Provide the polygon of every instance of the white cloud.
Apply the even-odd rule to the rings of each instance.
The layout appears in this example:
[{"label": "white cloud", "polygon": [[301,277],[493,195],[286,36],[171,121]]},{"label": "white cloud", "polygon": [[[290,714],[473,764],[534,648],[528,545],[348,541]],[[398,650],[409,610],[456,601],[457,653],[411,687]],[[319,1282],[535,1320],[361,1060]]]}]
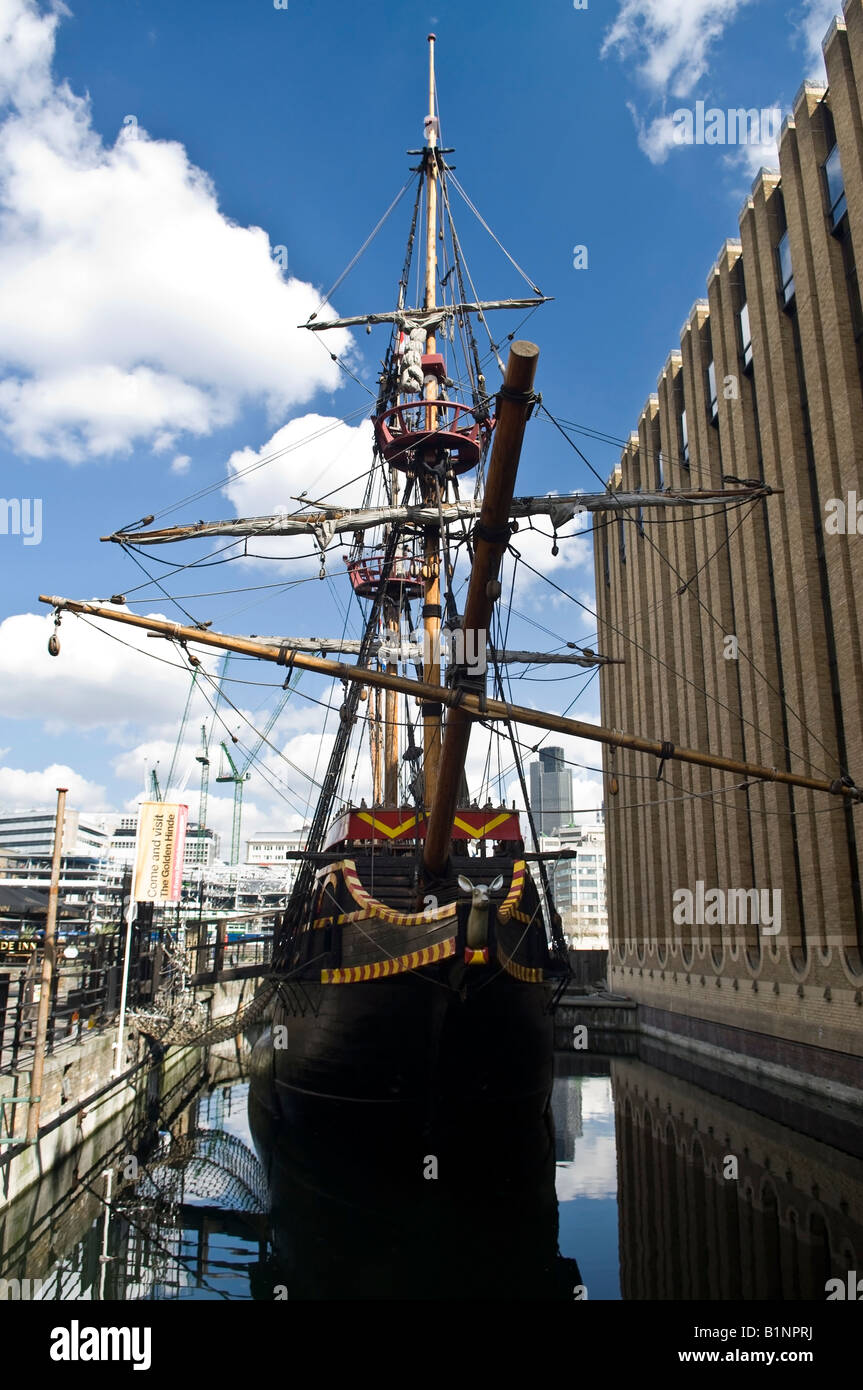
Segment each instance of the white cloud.
[{"label": "white cloud", "polygon": [[[149,638],[145,632],[112,624],[111,635],[67,613],[60,628],[61,654],[57,659],[48,655],[47,642],[54,629],[51,613],[11,615],[0,624],[0,717],[42,720],[49,732],[105,729],[112,740],[122,739],[129,726],[176,728],[188,692],[190,673],[180,667],[179,657],[170,644]],[[215,669],[216,658],[201,655],[208,669]]]},{"label": "white cloud", "polygon": [[807,58],[811,64],[809,76],[825,81],[825,72],[821,45],[835,16],[841,15],[841,0],[806,0],[802,14],[793,19],[793,23],[806,50]]},{"label": "white cloud", "polygon": [[0,767],[0,805],[7,810],[40,809],[56,806],[58,787],[66,787],[69,793],[68,804],[75,809],[103,807],[105,803],[105,788],[87,779],[66,765],[54,764],[41,771],[30,771],[4,766]]},{"label": "white cloud", "polygon": [[[294,327],[320,306],[314,286],[284,276],[272,258],[269,238],[261,228],[237,226],[220,212],[214,186],[177,142],[150,139],[141,120],[108,146],[92,127],[89,102],[51,76],[57,15],[42,15],[33,0],[0,0],[0,102],[9,108],[0,130],[0,361],[7,377],[0,390],[0,423],[13,447],[32,456],[58,455],[73,462],[124,451],[141,442],[169,448],[178,433],[204,435],[234,418],[245,401],[264,402],[274,416],[310,399],[317,390],[337,387],[339,370],[327,354],[311,349],[308,334]],[[350,341],[345,332],[333,332],[326,346],[341,355]]]},{"label": "white cloud", "polygon": [[189,455],[177,454],[173,460],[171,466],[171,472],[181,475],[186,474],[189,470],[191,463],[191,459]]},{"label": "white cloud", "polygon": [[619,12],[603,41],[602,56],[615,52],[622,58],[638,57],[637,73],[657,95],[670,90],[676,96],[687,96],[707,71],[710,50],[748,0],[622,0]]},{"label": "white cloud", "polygon": [[[232,480],[224,490],[240,517],[270,516],[279,510],[292,513],[299,511],[302,505],[293,499],[307,492],[310,501],[324,498],[339,506],[361,506],[369,469],[372,463],[373,433],[370,421],[351,428],[335,418],[309,414],[294,419],[275,433],[257,452],[249,447],[232,453],[228,465]],[[304,560],[296,560],[315,551],[314,537],[271,539],[256,537],[249,543],[253,554],[284,559],[295,557],[290,569],[295,577],[316,573],[320,566],[319,554]],[[348,548],[349,540],[335,538],[329,566],[335,572],[344,572],[340,555]],[[273,459],[264,466],[258,466],[264,459]]]},{"label": "white cloud", "polygon": [[676,143],[674,136],[675,130],[672,115],[662,115],[650,120],[643,118],[633,103],[629,102],[627,105],[637,129],[639,147],[647,156],[652,164],[663,164]]}]

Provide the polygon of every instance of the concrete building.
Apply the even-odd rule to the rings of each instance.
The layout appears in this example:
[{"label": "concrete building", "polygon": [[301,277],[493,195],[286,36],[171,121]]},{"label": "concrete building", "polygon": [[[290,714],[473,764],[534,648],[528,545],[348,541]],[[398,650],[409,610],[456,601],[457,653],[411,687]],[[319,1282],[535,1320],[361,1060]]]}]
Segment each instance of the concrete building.
[{"label": "concrete building", "polygon": [[[115,926],[122,921],[124,894],[128,892],[129,880],[128,870],[122,864],[112,863],[106,859],[63,854],[59,886],[60,904],[63,910],[62,923],[65,928],[97,930]],[[30,888],[46,894],[50,886],[52,853],[36,855],[18,855],[8,858],[0,871],[0,886]]]},{"label": "concrete building", "polygon": [[561,915],[564,931],[573,949],[607,949],[609,944],[606,887],[605,828],[603,824],[561,827],[554,836],[542,836],[540,844],[541,851],[549,854],[562,850],[576,851],[576,860],[550,860],[548,869],[556,906]]},{"label": "concrete building", "polygon": [[[11,853],[38,856],[53,854],[55,822],[55,811],[28,810],[0,815],[0,848]],[[78,812],[67,807],[64,818],[63,854],[99,857],[107,852],[111,826],[109,817]]]},{"label": "concrete building", "polygon": [[[697,518],[628,512],[596,538],[599,645],[626,665],[604,667],[600,675],[603,724],[768,765],[863,781],[863,541],[857,531],[863,408],[863,316],[857,266],[863,252],[863,0],[850,0],[824,40],[828,87],[804,83],[780,135],[778,173],[762,171],[740,213],[740,239],[726,241],[707,279],[707,299],[696,301],[614,473],[613,487],[711,488],[729,479],[760,479],[782,492],[741,511],[721,508]],[[825,795],[764,784],[741,788],[741,778],[669,762],[659,783],[642,755],[604,750],[606,781],[616,774],[621,792],[607,798],[612,987],[637,998],[643,1027],[667,1039],[686,1034],[687,1045],[806,1077],[863,1086],[862,813]],[[716,887],[727,895],[754,889],[773,907],[773,921],[723,927],[704,911],[683,923],[680,889],[694,901]]]},{"label": "concrete building", "polygon": [[555,747],[539,749],[539,761],[529,765],[531,806],[538,835],[553,835],[561,825],[570,825],[573,810],[572,771],[565,765],[563,748]]},{"label": "concrete building", "polygon": [[271,867],[295,863],[287,856],[302,849],[305,844],[305,833],[301,831],[283,833],[279,832],[266,832],[247,840],[246,864]]}]

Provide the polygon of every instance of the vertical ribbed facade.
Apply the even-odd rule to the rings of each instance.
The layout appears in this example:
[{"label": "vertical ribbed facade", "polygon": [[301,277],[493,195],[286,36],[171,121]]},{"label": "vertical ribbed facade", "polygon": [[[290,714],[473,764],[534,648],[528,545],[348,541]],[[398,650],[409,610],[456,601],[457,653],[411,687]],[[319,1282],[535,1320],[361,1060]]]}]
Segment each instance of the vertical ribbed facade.
[{"label": "vertical ribbed facade", "polygon": [[[774,497],[738,506],[624,514],[597,532],[595,549],[600,648],[625,662],[601,670],[603,724],[761,764],[863,781],[863,505],[857,535],[854,496],[863,504],[863,309],[857,271],[863,248],[863,0],[850,0],[824,41],[828,86],[805,83],[780,134],[778,173],[761,172],[741,212],[739,239],[726,241],[707,279],[707,298],[695,302],[610,482],[615,489],[709,489],[757,478],[776,490]],[[863,811],[818,793],[758,784],[677,763],[666,763],[662,781],[642,756],[605,750],[609,917],[614,987],[639,999],[644,1026],[827,1077],[832,1053],[863,1056],[863,904],[860,893]],[[775,934],[752,922],[674,921],[681,889],[697,900],[698,883],[726,894],[754,890],[773,907],[781,893],[781,929]],[[849,1066],[844,1080],[861,1085],[860,1069]],[[851,498],[844,533],[834,522]]]}]

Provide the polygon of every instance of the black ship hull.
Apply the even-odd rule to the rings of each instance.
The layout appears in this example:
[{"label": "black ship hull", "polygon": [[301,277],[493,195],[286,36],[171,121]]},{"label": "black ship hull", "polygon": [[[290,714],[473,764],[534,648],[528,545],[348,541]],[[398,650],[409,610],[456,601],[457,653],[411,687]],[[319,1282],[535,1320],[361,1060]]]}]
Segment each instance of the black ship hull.
[{"label": "black ship hull", "polygon": [[431,1125],[463,1124],[464,1113],[483,1113],[490,1125],[498,1112],[509,1117],[543,1115],[552,1085],[553,1029],[551,1006],[555,981],[536,890],[522,860],[465,859],[474,884],[490,886],[480,942],[472,903],[458,892],[459,862],[433,899],[434,906],[418,912],[403,910],[416,900],[409,879],[410,860],[377,856],[335,862],[321,871],[305,925],[295,945],[294,963],[278,986],[269,1030],[254,1047],[253,1084],[257,1102],[289,1125],[317,1120],[318,1110],[329,1103],[373,1107],[380,1123],[420,1135]]}]

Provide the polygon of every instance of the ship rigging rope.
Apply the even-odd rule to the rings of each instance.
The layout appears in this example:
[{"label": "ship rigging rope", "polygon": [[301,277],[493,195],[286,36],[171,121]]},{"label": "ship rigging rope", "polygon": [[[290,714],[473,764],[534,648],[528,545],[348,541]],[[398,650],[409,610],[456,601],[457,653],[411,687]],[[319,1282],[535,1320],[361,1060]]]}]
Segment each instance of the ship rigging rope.
[{"label": "ship rigging rope", "polygon": [[[321,786],[312,775],[291,760],[267,735],[256,728],[250,717],[242,712],[239,708],[221,688],[221,681],[204,671],[204,677],[219,694],[222,702],[230,706],[259,742],[266,745],[295,772],[311,783],[317,790],[321,790]],[[216,706],[202,687],[201,692],[210,705],[215,719],[218,719],[230,737],[261,773],[265,774],[265,765],[260,763],[258,754],[252,755],[229,728]],[[300,693],[295,685],[290,690],[291,694]],[[293,804],[289,801],[296,813],[301,814]],[[285,794],[284,799],[289,800]]]},{"label": "ship rigging rope", "polygon": [[454,186],[469,208],[485,230],[495,242],[504,255],[536,295],[541,295],[542,291],[515,260],[500,241],[492,229],[482,216],[453,172],[452,181]]},{"label": "ship rigging rope", "polygon": [[[629,803],[609,807],[611,811],[660,807],[672,801],[719,798],[729,792],[752,789],[753,783],[745,783],[700,793],[687,792],[678,797],[670,797],[642,803]],[[187,672],[189,667],[140,648],[104,628],[99,627],[81,614],[75,614],[76,618],[94,631],[108,637],[138,655],[180,671]],[[750,813],[765,816],[796,818],[844,811],[843,805],[831,805],[818,808],[800,808],[788,811],[750,808]],[[269,682],[253,681],[239,677],[223,677],[226,682],[276,691],[281,688]],[[618,769],[617,776],[622,779],[655,783],[655,774],[641,774]],[[602,774],[605,769],[565,758],[564,762],[569,766]],[[507,737],[503,731],[482,721],[478,721],[487,732],[499,738]],[[304,691],[296,690],[301,699],[326,707],[326,703]],[[575,814],[592,814],[603,810],[602,806],[575,808]],[[529,752],[540,746],[517,740],[520,747]],[[737,810],[743,809],[731,803],[722,802]],[[590,673],[590,680],[594,679],[599,668]],[[669,786],[680,789],[679,784],[665,782]],[[504,775],[516,768],[513,763]],[[359,721],[365,720],[367,716],[356,716]]]},{"label": "ship rigging rope", "polygon": [[[152,519],[157,520],[177,510],[252,474],[277,459],[321,438],[341,426],[366,416],[366,406],[364,404],[343,417],[330,421],[319,429],[304,437],[285,446],[233,473],[227,473],[216,481],[203,487],[154,513]],[[140,519],[125,527],[118,528],[116,535],[128,533],[133,536],[134,530],[142,524]]]},{"label": "ship rigging rope", "polygon": [[[668,663],[645,647],[625,631],[607,619],[600,620],[598,614],[585,603],[531,565],[522,556],[522,562],[526,568],[559,592],[599,622],[666,670],[677,679],[690,686],[698,693],[759,733],[774,747],[780,747],[786,755],[790,754],[804,761],[803,755],[786,745],[783,745],[757,724],[743,716],[689,677],[677,671]],[[809,765],[826,777],[830,775],[816,765]]]},{"label": "ship rigging rope", "polygon": [[[663,553],[645,532],[644,538],[659,556],[669,567],[677,579],[681,580],[682,586],[672,597],[681,597],[686,593],[691,593],[697,603],[724,635],[726,625],[715,615],[701,597],[697,587],[691,587],[698,576],[717,555],[729,545],[732,538],[752,513],[748,511],[710,556],[697,568],[689,579],[685,580],[670,558]],[[778,696],[785,710],[794,717],[814,742],[830,757],[830,752],[824,743],[806,723],[784,696],[782,691],[775,686],[747,652],[738,644],[738,658],[742,657],[756,674],[764,681],[771,693]],[[828,775],[823,768],[817,767],[824,777]],[[848,775],[846,768],[839,764],[842,773]],[[731,596],[733,601],[734,594],[732,589]]]},{"label": "ship rigging rope", "polygon": [[613,495],[610,483],[602,478],[600,474],[574,442],[569,437],[561,425],[548,409],[544,403],[540,401],[539,408],[555,426],[563,437],[569,444],[598,480],[603,490]]},{"label": "ship rigging rope", "polygon": [[[597,442],[607,444],[620,451],[628,447],[629,441],[564,418],[560,416],[557,420],[561,425]],[[650,449],[643,449],[639,442],[639,453],[643,452],[645,457],[677,468],[687,475],[691,474],[691,465],[678,455]],[[714,476],[713,471],[698,467],[698,478],[702,480],[705,475],[710,479]]]},{"label": "ship rigging rope", "polygon": [[316,318],[320,312],[330,301],[332,297],[375,238],[414,181],[413,177],[409,177],[346,267],[338,277],[319,304],[314,314],[310,316],[310,321]]}]

